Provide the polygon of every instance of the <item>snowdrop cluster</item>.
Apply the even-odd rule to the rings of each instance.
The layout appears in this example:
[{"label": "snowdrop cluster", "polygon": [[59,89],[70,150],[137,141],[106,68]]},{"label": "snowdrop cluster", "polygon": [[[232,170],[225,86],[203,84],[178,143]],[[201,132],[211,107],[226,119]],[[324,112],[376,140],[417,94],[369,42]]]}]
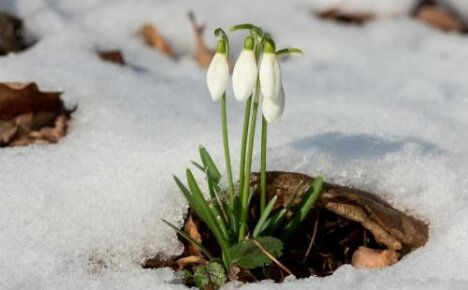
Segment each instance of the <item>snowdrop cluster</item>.
[{"label": "snowdrop cluster", "polygon": [[[223,176],[208,152],[203,146],[199,148],[201,163],[192,163],[205,174],[211,200],[215,205],[206,199],[190,168],[186,169],[186,183],[175,176],[175,182],[195,212],[205,223],[215,238],[222,252],[221,258],[223,265],[218,267],[226,273],[241,259],[238,255],[245,255],[236,247],[246,247],[245,242],[252,238],[256,241],[269,232],[281,232],[282,237],[296,230],[301,220],[295,217],[290,221],[284,222],[285,215],[273,216],[272,212],[277,200],[276,196],[267,201],[266,190],[267,138],[267,128],[269,123],[274,123],[280,119],[284,110],[285,98],[280,67],[278,61],[278,55],[301,52],[297,49],[290,48],[277,51],[271,36],[260,28],[251,24],[242,24],[231,27],[231,30],[247,30],[249,33],[244,42],[243,49],[238,58],[233,69],[232,82],[235,99],[245,103],[244,117],[239,164],[239,186],[234,187],[234,183],[228,130],[226,92],[230,77],[229,54],[229,44],[227,35],[220,27],[214,31],[218,39],[217,50],[207,71],[207,84],[212,100],[219,103],[222,137],[228,190],[223,192],[219,182]],[[263,114],[261,125],[260,160],[260,193],[259,204],[260,218],[253,220],[249,215],[252,205],[249,201],[254,190],[250,183],[258,113],[260,104]],[[213,257],[209,251],[167,221],[163,221],[192,243],[198,246],[210,261]],[[318,183],[311,186],[308,194],[315,197],[320,191],[322,179],[317,179]],[[266,237],[278,245],[283,243],[278,237]],[[264,267],[264,260],[258,259],[258,263],[251,268]],[[308,209],[305,208],[297,211],[298,215]]]},{"label": "snowdrop cluster", "polygon": [[[267,37],[263,39],[261,44],[257,44],[257,52],[261,50],[261,56],[257,58],[255,40],[251,34],[245,38],[244,47],[235,64],[232,75],[232,82],[235,99],[239,101],[245,101],[252,96],[257,88],[258,82],[262,98],[262,108],[263,116],[268,123],[274,123],[280,119],[284,110],[285,100],[284,90],[282,84],[281,70],[279,64],[274,42],[271,38]],[[207,78],[207,85],[213,101],[219,101],[227,89],[230,72],[226,44],[226,42],[223,38],[218,41],[218,47],[210,65],[208,69]],[[262,45],[261,49],[258,49],[258,45]]]}]

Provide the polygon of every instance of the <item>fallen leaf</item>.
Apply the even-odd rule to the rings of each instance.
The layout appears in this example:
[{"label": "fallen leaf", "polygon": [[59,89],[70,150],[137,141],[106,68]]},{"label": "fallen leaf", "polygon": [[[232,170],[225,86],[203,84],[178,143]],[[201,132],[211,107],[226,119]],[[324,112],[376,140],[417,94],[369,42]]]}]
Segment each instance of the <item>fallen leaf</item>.
[{"label": "fallen leaf", "polygon": [[431,26],[445,31],[462,32],[463,30],[463,25],[461,21],[453,14],[448,11],[436,6],[430,5],[424,5],[415,13],[415,17],[420,20]]},{"label": "fallen leaf", "polygon": [[[324,208],[338,215],[353,221],[361,223],[363,227],[369,230],[379,242],[393,249],[397,250],[401,249],[406,253],[425,244],[428,238],[428,229],[427,224],[403,212],[396,209],[377,195],[365,191],[333,184],[325,183],[323,187],[323,192],[315,205],[320,208]],[[270,198],[275,195],[279,196],[279,200],[287,200],[287,198],[282,198],[281,195],[292,196],[296,190],[297,186],[301,181],[310,185],[314,178],[299,173],[277,172],[267,172],[267,193]],[[259,174],[253,173],[250,183],[258,188]],[[297,194],[300,197],[307,191],[307,187],[301,187]]]},{"label": "fallen leaf", "polygon": [[122,65],[126,65],[125,64],[124,58],[120,50],[109,50],[107,51],[99,51],[98,54],[101,59],[107,61]]},{"label": "fallen leaf", "polygon": [[149,45],[163,54],[169,57],[174,58],[175,58],[172,47],[169,44],[162,36],[156,26],[146,23],[140,30],[140,32],[143,37],[148,45]]},{"label": "fallen leaf", "polygon": [[203,265],[208,263],[207,260],[202,257],[198,256],[189,256],[187,257],[183,257],[177,260],[176,262],[178,266],[178,269],[181,270],[191,265],[198,265],[203,264]]},{"label": "fallen leaf", "polygon": [[332,20],[337,22],[355,24],[363,24],[376,17],[372,13],[360,12],[354,12],[346,11],[336,7],[331,8],[318,12],[319,13],[314,12],[312,13],[317,15],[321,18],[327,20]]},{"label": "fallen leaf", "polygon": [[4,13],[0,13],[0,55],[6,54],[10,52],[17,52],[23,49],[27,46],[24,40],[23,35],[23,26],[21,20],[11,15]]},{"label": "fallen leaf", "polygon": [[207,69],[215,53],[215,51],[207,47],[204,39],[204,35],[205,25],[197,23],[193,12],[189,12],[189,18],[193,28],[195,36],[196,42],[196,50],[195,57],[199,66],[203,68]]},{"label": "fallen leaf", "polygon": [[9,146],[18,146],[36,143],[55,143],[66,134],[69,119],[72,111],[65,108],[60,96],[61,92],[41,92],[35,83],[21,84],[23,83],[0,83],[0,147]]},{"label": "fallen leaf", "polygon": [[374,268],[379,269],[384,268],[390,266],[394,264],[398,261],[399,256],[397,252],[391,249],[385,250],[376,250],[361,246],[354,253],[352,259],[352,265],[357,268]]},{"label": "fallen leaf", "polygon": [[[184,226],[184,230],[187,234],[190,237],[194,240],[201,244],[202,242],[202,238],[199,232],[197,224],[195,223],[191,214],[189,214],[186,222]],[[202,254],[200,248],[195,245],[191,243],[187,242],[187,253],[188,255],[197,256],[201,256]]]}]

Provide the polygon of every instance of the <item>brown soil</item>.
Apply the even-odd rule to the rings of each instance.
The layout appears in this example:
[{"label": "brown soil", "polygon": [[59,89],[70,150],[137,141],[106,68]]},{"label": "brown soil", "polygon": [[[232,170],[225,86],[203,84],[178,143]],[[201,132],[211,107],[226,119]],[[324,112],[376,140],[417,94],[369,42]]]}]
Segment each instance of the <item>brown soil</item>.
[{"label": "brown soil", "polygon": [[[376,195],[368,192],[325,182],[321,196],[301,227],[286,245],[279,261],[298,278],[314,276],[322,277],[330,275],[343,264],[351,264],[357,267],[383,268],[391,265],[413,250],[424,245],[428,238],[428,228],[426,223],[394,208],[388,203]],[[267,190],[268,196],[278,195],[278,209],[282,208],[282,203],[287,203],[300,182],[304,184],[300,190],[293,203],[299,203],[302,196],[307,190],[314,178],[302,174],[282,172],[268,172],[267,177]],[[204,263],[204,259],[191,263],[186,263],[182,258],[195,255],[190,245],[182,240],[186,246],[183,255],[169,259],[163,259],[160,255],[144,262],[143,267],[150,268],[171,267],[176,270],[185,269],[191,270],[196,263]],[[272,263],[265,269],[258,269],[251,271],[243,270],[237,275],[239,280],[246,282],[252,282],[265,279],[272,279],[277,282],[281,282],[288,274],[276,264]],[[194,223],[204,245],[215,255],[220,255],[220,251],[213,237],[201,220],[195,217],[190,210],[185,223]],[[251,180],[252,185],[258,188],[259,174],[253,174]],[[258,210],[254,207],[251,213],[251,220],[258,216]]]}]

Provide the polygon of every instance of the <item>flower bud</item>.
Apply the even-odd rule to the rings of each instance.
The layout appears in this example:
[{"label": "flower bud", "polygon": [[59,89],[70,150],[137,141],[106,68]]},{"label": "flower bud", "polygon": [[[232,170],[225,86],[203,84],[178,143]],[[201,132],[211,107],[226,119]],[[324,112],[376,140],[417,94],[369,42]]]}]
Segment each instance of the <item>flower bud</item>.
[{"label": "flower bud", "polygon": [[259,72],[259,76],[261,91],[265,99],[275,99],[279,95],[281,88],[281,84],[282,80],[281,76],[281,72],[275,50],[275,43],[270,39],[265,40],[265,46],[264,51],[260,65]]},{"label": "flower bud", "polygon": [[233,87],[235,98],[239,101],[244,101],[248,99],[252,94],[256,85],[258,69],[255,57],[255,54],[253,50],[254,46],[254,41],[252,37],[248,36],[245,40],[244,44],[244,48],[239,57],[234,67],[232,78]]},{"label": "flower bud", "polygon": [[263,116],[268,123],[274,123],[278,121],[281,117],[283,113],[285,104],[285,96],[283,87],[281,86],[279,93],[274,99],[263,98],[262,107]]},{"label": "flower bud", "polygon": [[211,62],[207,72],[207,84],[211,97],[213,101],[219,101],[225,92],[226,90],[229,78],[229,66],[227,57],[226,52],[226,44],[224,40],[219,40],[216,52]]}]

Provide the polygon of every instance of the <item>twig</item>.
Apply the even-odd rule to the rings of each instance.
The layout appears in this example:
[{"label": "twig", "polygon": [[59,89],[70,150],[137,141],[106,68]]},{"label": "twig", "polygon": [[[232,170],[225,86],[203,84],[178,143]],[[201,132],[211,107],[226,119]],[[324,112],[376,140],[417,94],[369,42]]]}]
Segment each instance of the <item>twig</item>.
[{"label": "twig", "polygon": [[270,253],[255,239],[253,239],[254,244],[271,260],[276,264],[283,270],[289,274],[289,275],[294,276],[294,274],[285,266],[280,262]]},{"label": "twig", "polygon": [[315,240],[316,235],[318,227],[319,215],[319,211],[317,210],[316,218],[314,228],[313,234],[306,252],[304,257],[303,259],[303,263],[305,263],[310,253],[312,247]]}]

